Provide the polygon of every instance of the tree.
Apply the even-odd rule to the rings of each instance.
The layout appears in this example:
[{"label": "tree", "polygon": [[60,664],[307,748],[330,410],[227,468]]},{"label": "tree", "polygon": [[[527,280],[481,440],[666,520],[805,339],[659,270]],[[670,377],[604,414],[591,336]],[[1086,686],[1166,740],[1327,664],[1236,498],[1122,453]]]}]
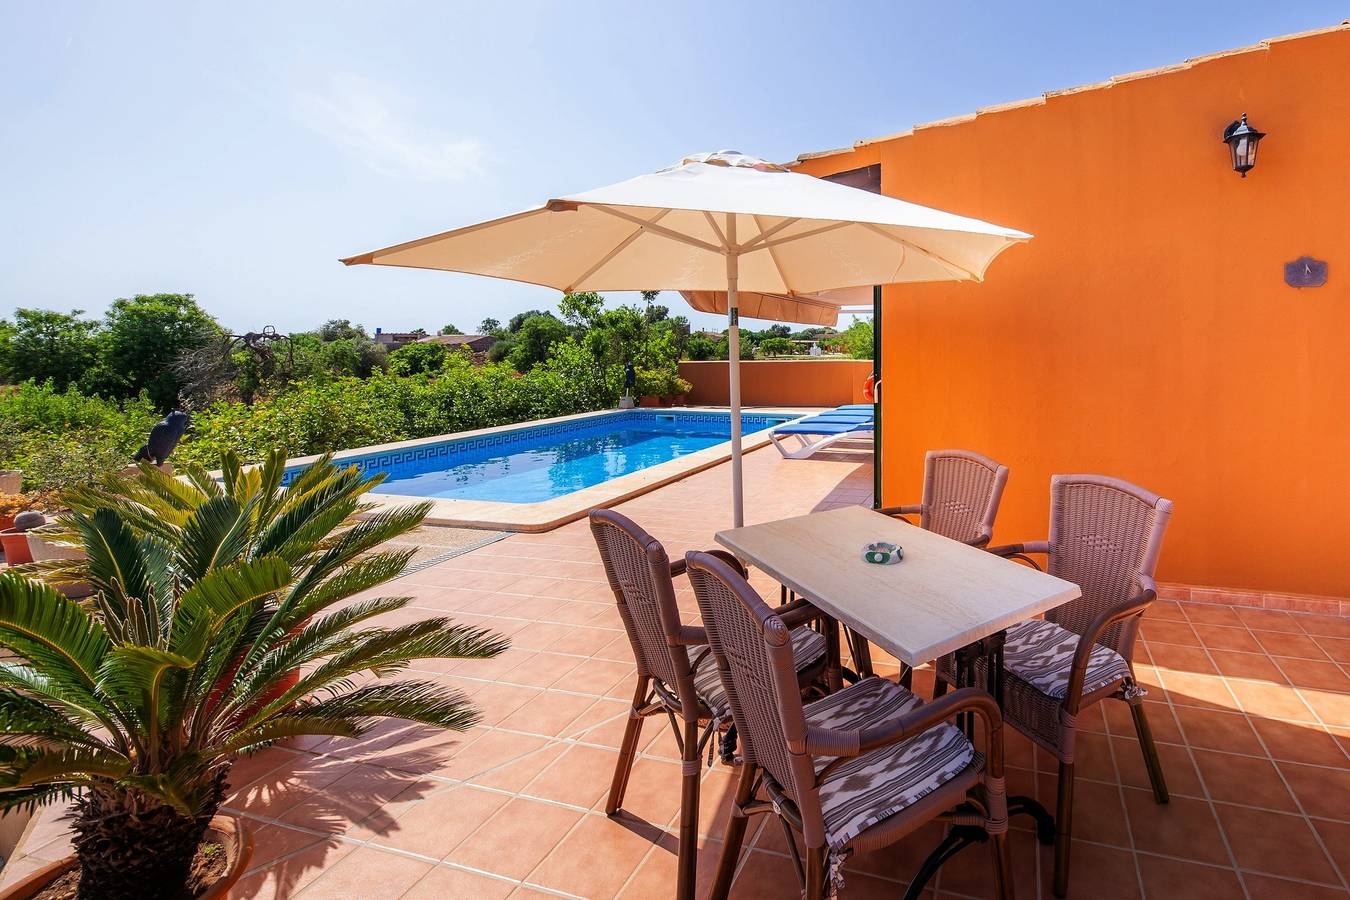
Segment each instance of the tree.
[{"label": "tree", "polygon": [[16,310],[14,324],[7,323],[3,333],[5,340],[3,360],[5,380],[12,382],[21,382],[31,379],[40,382],[51,380],[60,391],[74,384],[87,382],[100,357],[99,323],[81,318],[83,310],[75,310],[68,314],[56,311],[21,308]]},{"label": "tree", "polygon": [[580,329],[588,328],[593,326],[603,310],[605,302],[603,296],[595,292],[580,292],[578,293],[565,293],[559,304],[559,308],[564,320],[569,324]]},{"label": "tree", "polygon": [[529,310],[515,315],[508,321],[507,331],[514,334],[520,331],[525,321],[533,317],[540,316],[544,316],[556,319],[553,313],[545,310]]},{"label": "tree", "polygon": [[874,354],[873,333],[873,324],[871,318],[864,318],[854,317],[853,321],[847,329],[841,335],[843,348],[853,359],[872,359]]},{"label": "tree", "polygon": [[570,331],[565,324],[550,314],[538,314],[528,318],[523,322],[515,335],[515,339],[506,359],[517,372],[527,372],[547,357],[550,349],[555,343],[565,340],[570,336]]},{"label": "tree", "polygon": [[684,354],[686,358],[693,360],[712,360],[718,358],[718,343],[700,332],[690,336],[687,342]]},{"label": "tree", "polygon": [[219,336],[221,330],[215,319],[201,309],[191,294],[155,294],[116,299],[106,313],[102,337],[104,379],[119,387],[121,396],[134,396],[144,390],[158,409],[165,412],[175,406],[182,384],[176,362],[181,354],[202,348]]},{"label": "tree", "polygon": [[237,757],[300,735],[358,737],[382,717],[465,731],[480,717],[463,694],[427,679],[362,679],[365,672],[389,675],[422,658],[489,658],[506,649],[506,639],[438,616],[399,624],[373,624],[372,618],[404,608],[406,598],[374,598],[345,602],[403,573],[412,552],[376,549],[419,526],[431,504],[391,509],[368,521],[354,521],[365,494],[379,481],[322,459],[279,490],[286,454],[277,449],[260,469],[244,471],[233,453],[222,458],[222,483],[194,465],[183,482],[145,465],[134,479],[114,477],[66,496],[73,512],[60,520],[64,540],[88,555],[49,577],[85,580],[97,590],[85,605],[72,601],[48,584],[11,572],[0,575],[0,644],[9,660],[0,676],[0,810],[75,800],[73,838],[84,898],[180,898],[206,827],[226,796],[229,773]]},{"label": "tree", "polygon": [[793,354],[794,346],[790,339],[780,336],[767,337],[758,343],[759,348],[764,355],[773,357]]},{"label": "tree", "polygon": [[387,355],[387,371],[394,375],[408,375],[431,374],[441,371],[447,358],[458,351],[441,343],[431,342],[418,342],[401,346]]},{"label": "tree", "polygon": [[349,319],[333,319],[327,321],[317,329],[316,333],[321,341],[328,342],[343,339],[369,338],[362,324],[353,325]]},{"label": "tree", "polygon": [[448,324],[441,327],[438,333],[441,335],[458,335],[463,333],[456,325]]},{"label": "tree", "polygon": [[496,335],[502,331],[502,326],[500,321],[495,318],[489,317],[482,320],[479,326],[479,333],[485,335]]}]

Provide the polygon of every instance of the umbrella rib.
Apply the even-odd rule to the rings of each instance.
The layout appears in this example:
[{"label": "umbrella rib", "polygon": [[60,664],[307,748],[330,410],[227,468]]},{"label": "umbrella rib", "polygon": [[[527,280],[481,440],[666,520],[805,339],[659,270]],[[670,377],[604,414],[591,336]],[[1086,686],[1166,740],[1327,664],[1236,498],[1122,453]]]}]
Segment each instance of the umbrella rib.
[{"label": "umbrella rib", "polygon": [[754,219],[761,228],[761,233],[753,240],[741,246],[740,252],[745,253],[758,249],[760,244],[766,244],[773,235],[802,220],[798,217],[786,219],[768,230],[763,229],[759,216],[755,214]]},{"label": "umbrella rib", "polygon": [[952,271],[965,277],[977,281],[983,280],[980,276],[946,259],[938,254],[923,248],[905,239],[891,233],[872,223],[861,223],[866,228],[886,238],[935,261]]},{"label": "umbrella rib", "polygon": [[[592,275],[634,242],[639,237],[647,231],[647,225],[637,226],[634,231],[622,240],[594,264],[588,268],[581,274],[572,280],[571,284],[565,289],[565,294],[575,290],[576,286]],[[657,222],[671,211],[667,209],[660,211],[650,220],[649,224]]]},{"label": "umbrella rib", "polygon": [[[790,292],[791,289],[786,276],[782,269],[780,262],[773,246],[766,243],[771,260],[776,270],[783,285],[784,290]],[[764,230],[759,216],[753,216],[754,221],[761,229],[761,239],[784,226],[788,223],[784,223],[777,228],[773,229],[768,232]]]},{"label": "umbrella rib", "polygon": [[703,214],[706,220],[709,224],[716,235],[724,250],[729,249],[725,236],[718,225],[715,219],[710,211],[704,210]]},{"label": "umbrella rib", "polygon": [[756,252],[785,244],[794,241],[818,235],[842,228],[861,223],[841,221],[817,228],[778,239],[765,241],[754,247],[750,252]]},{"label": "umbrella rib", "polygon": [[610,206],[597,204],[589,207],[639,225],[645,226],[652,233],[720,255],[724,254],[724,248],[709,243],[662,226],[652,224],[646,220]]}]

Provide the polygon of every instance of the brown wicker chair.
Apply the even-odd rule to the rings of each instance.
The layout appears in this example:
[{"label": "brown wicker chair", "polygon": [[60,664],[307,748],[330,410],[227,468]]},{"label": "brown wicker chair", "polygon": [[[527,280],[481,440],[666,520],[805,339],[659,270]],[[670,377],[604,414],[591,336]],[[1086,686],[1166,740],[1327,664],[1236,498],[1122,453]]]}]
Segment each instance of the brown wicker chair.
[{"label": "brown wicker chair", "polygon": [[[700,627],[682,624],[672,579],[685,571],[684,560],[672,562],[658,541],[625,516],[607,509],[590,513],[590,526],[637,663],[637,683],[606,806],[607,815],[614,815],[622,804],[645,717],[666,715],[681,753],[683,786],[679,839],[677,898],[693,898],[696,874],[700,757],[721,726],[730,726],[730,713],[714,661],[709,655],[706,632]],[[797,627],[791,636],[800,661],[800,679],[805,684],[816,680],[824,673],[826,650],[825,637],[807,627]],[[802,601],[783,613],[794,625],[819,615]],[[743,575],[744,569],[735,557],[718,550],[711,553]],[[691,658],[690,647],[702,649]]]},{"label": "brown wicker chair", "polygon": [[[990,552],[1036,565],[1026,554],[1046,554],[1047,572],[1078,584],[1083,596],[1048,613],[1043,620],[1026,621],[1008,629],[1004,651],[1003,705],[1005,720],[1060,760],[1055,826],[1054,894],[1062,898],[1067,893],[1072,825],[1076,720],[1082,711],[1107,698],[1123,700],[1129,704],[1156,802],[1168,802],[1166,783],[1132,667],[1132,655],[1140,618],[1156,597],[1154,573],[1173,503],[1137,486],[1114,478],[1091,475],[1055,475],[1051,483],[1050,540],[990,548]],[[936,694],[940,696],[954,676],[949,657],[939,662]]]},{"label": "brown wicker chair", "polygon": [[[985,547],[991,539],[994,524],[1009,474],[1008,468],[985,456],[968,450],[951,449],[928,451],[925,456],[924,485],[921,504],[881,508],[880,513],[908,522],[907,516],[919,516],[919,527],[975,547]],[[856,670],[862,675],[872,674],[870,648],[865,638],[846,628],[845,632]],[[907,687],[911,685],[912,671],[902,666],[901,682]]]},{"label": "brown wicker chair", "polygon": [[[743,762],[711,897],[727,898],[750,815],[774,812],[783,826],[805,900],[819,900],[841,886],[841,865],[850,853],[880,850],[938,817],[954,825],[914,878],[906,897],[916,897],[939,866],[967,844],[992,838],[997,897],[1013,898],[1000,713],[993,697],[978,689],[961,690],[928,705],[896,683],[873,676],[805,706],[797,689],[795,658],[787,621],[762,601],[736,568],[714,554],[689,553],[687,569],[741,741]],[[983,719],[983,754],[949,720],[960,711]],[[804,866],[792,832],[800,833],[806,857]]]},{"label": "brown wicker chair", "polygon": [[880,512],[898,518],[913,515],[920,516],[919,527],[980,548],[987,545],[991,538],[994,523],[1009,474],[1008,468],[987,457],[970,451],[954,449],[948,450],[928,451],[925,457],[925,476],[921,504],[884,508]]}]

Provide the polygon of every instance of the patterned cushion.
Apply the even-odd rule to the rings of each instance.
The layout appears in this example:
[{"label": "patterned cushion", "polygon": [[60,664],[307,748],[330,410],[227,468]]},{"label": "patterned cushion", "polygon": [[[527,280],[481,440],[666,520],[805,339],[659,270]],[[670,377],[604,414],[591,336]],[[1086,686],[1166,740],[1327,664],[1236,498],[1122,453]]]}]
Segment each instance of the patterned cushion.
[{"label": "patterned cushion", "polygon": [[[954,778],[976,761],[977,753],[961,731],[949,723],[942,723],[903,741],[856,757],[832,770],[818,789],[829,847],[837,851],[869,827],[906,808]],[[869,678],[805,707],[808,725],[838,729],[857,729],[885,722],[923,704],[919,697],[899,685],[881,678]],[[817,774],[833,760],[827,756],[815,759]]]},{"label": "patterned cushion", "polygon": [[[1004,667],[1047,696],[1057,699],[1066,698],[1072,664],[1081,636],[1045,620],[1027,620],[1008,628],[1004,651]],[[1131,670],[1125,660],[1117,652],[1099,644],[1092,649],[1083,686],[1085,695],[1131,676]]]},{"label": "patterned cushion", "polygon": [[[715,660],[711,653],[706,653],[698,664],[694,672],[695,691],[708,708],[719,717],[729,716],[730,712]],[[791,633],[794,659],[799,673],[819,662],[825,655],[826,645],[824,636],[806,626],[800,626]]]}]

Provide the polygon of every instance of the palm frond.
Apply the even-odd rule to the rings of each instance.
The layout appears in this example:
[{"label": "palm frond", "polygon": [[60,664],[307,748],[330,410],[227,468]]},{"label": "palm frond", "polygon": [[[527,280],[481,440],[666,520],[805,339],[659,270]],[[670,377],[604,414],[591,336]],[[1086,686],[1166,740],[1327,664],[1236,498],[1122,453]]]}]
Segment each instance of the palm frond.
[{"label": "palm frond", "polygon": [[368,685],[342,695],[318,701],[298,704],[296,715],[310,715],[325,718],[361,719],[380,718],[397,718],[459,731],[467,730],[481,719],[481,713],[472,706],[467,696],[438,683],[425,681],[403,681]]},{"label": "palm frond", "polygon": [[34,747],[14,747],[0,744],[0,789],[24,788],[45,784],[67,782],[89,776],[118,778],[127,773],[131,766],[131,760],[123,755],[107,750],[76,748],[47,749]]},{"label": "palm frond", "polygon": [[213,568],[230,564],[241,558],[249,545],[248,521],[240,502],[228,494],[208,499],[193,511],[183,526],[183,535],[179,550],[180,561],[185,579],[190,583],[200,579]]},{"label": "palm frond", "polygon": [[113,749],[63,713],[59,706],[47,703],[37,697],[22,694],[12,688],[0,689],[0,742],[11,745],[22,745],[26,742],[39,743],[46,746],[61,745],[74,745],[94,748]]},{"label": "palm frond", "polygon": [[86,691],[92,697],[97,679],[97,672],[111,647],[105,629],[77,604],[49,586],[11,573],[0,573],[0,644],[29,662],[46,676]]}]

